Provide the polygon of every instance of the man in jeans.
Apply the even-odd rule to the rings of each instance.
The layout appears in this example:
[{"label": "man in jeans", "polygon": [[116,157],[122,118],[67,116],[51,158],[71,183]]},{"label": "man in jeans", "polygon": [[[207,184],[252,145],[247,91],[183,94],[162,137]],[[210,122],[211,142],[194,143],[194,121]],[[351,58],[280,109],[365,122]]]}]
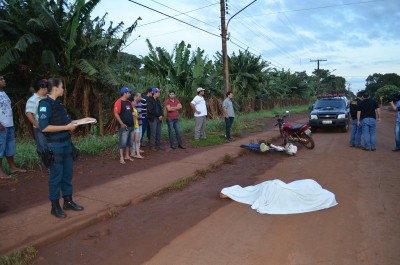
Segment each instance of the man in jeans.
[{"label": "man in jeans", "polygon": [[363,99],[360,104],[357,113],[357,125],[362,127],[362,131],[364,142],[364,146],[362,149],[365,151],[376,151],[376,121],[380,121],[380,111],[378,103],[374,100],[369,97],[369,92],[365,91],[363,94]]},{"label": "man in jeans", "polygon": [[13,120],[13,116],[10,98],[7,95],[4,90],[6,85],[6,81],[4,77],[0,75],[0,179],[4,179],[6,180],[13,179],[9,176],[3,171],[2,162],[3,157],[6,157],[9,167],[11,174],[19,173],[23,173],[27,171],[17,167],[14,161],[14,155],[16,150],[15,135],[14,125]]},{"label": "man in jeans", "polygon": [[182,149],[186,149],[183,144],[182,141],[180,129],[179,118],[179,112],[182,108],[180,101],[176,98],[175,91],[170,91],[169,94],[169,98],[165,101],[165,105],[167,112],[167,119],[168,131],[170,147],[173,149],[177,148],[175,144],[174,145],[174,140],[173,129],[175,132],[178,144],[178,147]]},{"label": "man in jeans", "polygon": [[157,88],[152,88],[152,96],[148,98],[147,103],[147,115],[150,127],[150,148],[153,150],[161,150],[161,130],[163,115],[163,109],[162,109],[160,101],[159,102],[160,90]]},{"label": "man in jeans", "polygon": [[361,126],[357,126],[357,112],[360,102],[361,104],[362,98],[362,91],[359,91],[356,98],[350,102],[350,114],[352,121],[352,126],[350,140],[350,147],[361,147],[361,140],[362,130]]},{"label": "man in jeans", "polygon": [[222,105],[223,109],[224,116],[225,120],[226,128],[226,141],[228,142],[232,141],[231,134],[231,128],[234,121],[235,114],[234,111],[232,100],[233,96],[233,92],[229,91],[226,95],[226,99],[224,100]]}]

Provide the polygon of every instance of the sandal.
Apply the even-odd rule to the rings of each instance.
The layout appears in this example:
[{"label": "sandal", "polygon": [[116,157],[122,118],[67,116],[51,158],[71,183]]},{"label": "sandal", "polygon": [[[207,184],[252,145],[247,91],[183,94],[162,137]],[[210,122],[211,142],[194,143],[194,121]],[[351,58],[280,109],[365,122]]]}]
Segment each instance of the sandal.
[{"label": "sandal", "polygon": [[127,158],[124,159],[126,160],[133,161],[135,160],[130,157]]},{"label": "sandal", "polygon": [[144,159],[144,157],[139,155],[135,155],[134,157],[140,159]]},{"label": "sandal", "polygon": [[120,160],[120,164],[125,164],[127,163],[123,160]]}]

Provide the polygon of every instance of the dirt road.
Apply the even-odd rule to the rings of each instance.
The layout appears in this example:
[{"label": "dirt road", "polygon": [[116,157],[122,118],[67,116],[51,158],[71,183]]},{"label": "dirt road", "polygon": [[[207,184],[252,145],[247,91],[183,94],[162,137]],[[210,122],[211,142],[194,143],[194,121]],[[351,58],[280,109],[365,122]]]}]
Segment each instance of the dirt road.
[{"label": "dirt road", "polygon": [[[390,152],[394,145],[393,134],[394,113],[383,113],[383,120],[377,127],[377,150],[373,152],[348,147],[349,134],[323,130],[313,135],[317,146],[312,150],[300,148],[296,157],[289,157],[281,153],[256,154],[249,152],[235,160],[233,164],[227,164],[201,181],[191,185],[183,191],[167,194],[127,208],[115,218],[81,231],[66,239],[40,250],[35,264],[97,264],[252,264],[292,265],[331,264],[362,264],[385,265],[400,264],[400,225],[398,220],[400,216],[400,164],[399,153]],[[261,215],[252,210],[249,206],[217,198],[221,188],[236,184],[244,186],[267,180],[278,179],[286,182],[307,178],[313,179],[335,194],[339,205],[329,209],[310,213],[291,215]]]}]

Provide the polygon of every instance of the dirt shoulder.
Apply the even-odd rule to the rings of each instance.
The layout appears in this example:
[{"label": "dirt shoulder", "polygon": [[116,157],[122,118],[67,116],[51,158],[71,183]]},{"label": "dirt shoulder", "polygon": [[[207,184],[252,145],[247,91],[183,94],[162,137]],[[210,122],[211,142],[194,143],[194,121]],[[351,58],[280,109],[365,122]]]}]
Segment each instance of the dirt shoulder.
[{"label": "dirt shoulder", "polygon": [[[399,198],[400,180],[398,173],[398,153],[392,152],[394,115],[384,112],[382,122],[377,125],[377,151],[369,152],[347,146],[349,134],[329,130],[321,131],[313,135],[317,146],[312,150],[300,148],[296,157],[288,157],[281,153],[260,154],[248,152],[236,159],[233,164],[226,164],[218,170],[209,174],[202,181],[194,183],[183,191],[170,193],[127,208],[115,218],[80,231],[61,241],[40,249],[37,264],[179,264],[333,264],[399,264],[400,254],[397,247],[400,242],[400,226],[397,219],[400,214]],[[339,205],[327,210],[295,215],[261,215],[252,210],[249,206],[218,198],[218,193],[223,187],[238,184],[244,186],[272,179],[279,179],[286,182],[310,177],[335,194]]]}]

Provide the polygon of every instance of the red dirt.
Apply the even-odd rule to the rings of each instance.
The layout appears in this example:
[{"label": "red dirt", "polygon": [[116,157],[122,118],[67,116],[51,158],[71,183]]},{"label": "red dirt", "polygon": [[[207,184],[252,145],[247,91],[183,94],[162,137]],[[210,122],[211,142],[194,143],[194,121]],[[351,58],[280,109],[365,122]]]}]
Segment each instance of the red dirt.
[{"label": "red dirt", "polygon": [[[348,147],[349,134],[328,130],[322,130],[315,134],[316,147],[312,151],[300,147],[297,156],[290,157],[282,153],[254,153],[249,151],[230,164],[223,165],[215,172],[210,173],[203,179],[190,185],[182,191],[168,193],[125,208],[117,217],[80,231],[61,241],[40,249],[35,264],[97,264],[231,264],[308,264],[378,264],[383,265],[400,264],[400,254],[397,248],[400,242],[400,226],[398,225],[400,190],[398,171],[398,154],[389,151],[393,146],[393,113],[383,113],[383,123],[378,124],[378,149],[374,153]],[[244,186],[275,178],[288,182],[298,179],[313,178],[325,188],[335,193],[339,205],[331,209],[311,213],[294,215],[259,215],[245,205],[217,198],[219,191],[224,187],[237,184]],[[95,183],[106,182],[111,176],[117,177],[128,169],[135,170],[135,162],[123,169],[116,159],[82,157],[76,166],[75,189],[82,189]],[[174,152],[173,160],[201,149],[188,148],[187,150],[174,150],[148,154],[149,160],[139,161],[141,166],[154,166],[154,162],[163,163],[172,158],[164,152]],[[35,191],[44,193],[42,201],[47,197],[46,181],[43,177]],[[32,179],[20,183],[26,186],[37,181]],[[29,202],[30,196],[25,196],[25,202]],[[271,119],[267,124],[274,124]]]}]

